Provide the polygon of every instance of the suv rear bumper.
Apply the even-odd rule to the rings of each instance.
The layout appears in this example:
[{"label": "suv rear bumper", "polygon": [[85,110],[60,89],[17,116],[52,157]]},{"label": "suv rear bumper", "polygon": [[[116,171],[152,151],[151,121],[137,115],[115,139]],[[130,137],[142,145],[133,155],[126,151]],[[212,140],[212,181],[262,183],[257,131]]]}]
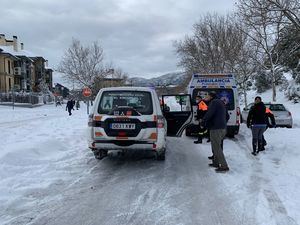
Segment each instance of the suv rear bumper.
[{"label": "suv rear bumper", "polygon": [[95,140],[91,142],[90,141],[89,148],[93,150],[95,149],[108,150],[146,150],[159,151],[163,150],[163,146],[158,146],[156,142],[141,141],[125,140]]}]

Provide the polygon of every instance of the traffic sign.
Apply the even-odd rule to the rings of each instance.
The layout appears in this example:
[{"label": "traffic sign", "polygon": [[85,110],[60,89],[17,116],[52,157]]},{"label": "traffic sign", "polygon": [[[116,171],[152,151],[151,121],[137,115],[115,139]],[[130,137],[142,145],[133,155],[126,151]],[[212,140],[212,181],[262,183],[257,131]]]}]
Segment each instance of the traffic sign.
[{"label": "traffic sign", "polygon": [[86,87],[84,88],[83,88],[82,92],[83,96],[87,97],[91,96],[92,92],[90,88]]}]

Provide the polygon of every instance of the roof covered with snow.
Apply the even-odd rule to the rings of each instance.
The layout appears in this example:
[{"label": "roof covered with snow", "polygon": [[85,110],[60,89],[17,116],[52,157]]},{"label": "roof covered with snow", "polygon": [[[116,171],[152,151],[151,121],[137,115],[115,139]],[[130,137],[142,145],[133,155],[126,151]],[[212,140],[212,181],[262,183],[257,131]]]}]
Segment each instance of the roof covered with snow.
[{"label": "roof covered with snow", "polygon": [[13,46],[0,46],[0,49],[2,49],[4,53],[8,53],[12,55],[19,56],[35,57],[42,57],[30,51],[24,50],[15,51],[13,48]]}]

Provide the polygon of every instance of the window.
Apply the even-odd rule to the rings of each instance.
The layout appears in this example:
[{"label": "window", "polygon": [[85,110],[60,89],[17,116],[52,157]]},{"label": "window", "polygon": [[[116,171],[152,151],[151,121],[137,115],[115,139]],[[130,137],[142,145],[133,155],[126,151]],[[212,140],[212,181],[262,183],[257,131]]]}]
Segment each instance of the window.
[{"label": "window", "polygon": [[286,111],[285,107],[281,104],[271,104],[270,106],[270,110],[273,111]]},{"label": "window", "polygon": [[11,63],[9,59],[8,62],[8,74],[11,74]]},{"label": "window", "polygon": [[164,111],[171,112],[188,112],[191,110],[190,99],[188,96],[164,96],[163,99],[164,107],[163,105]]},{"label": "window", "polygon": [[192,98],[195,99],[197,98],[195,97],[199,95],[203,98],[205,98],[208,93],[212,91],[216,92],[218,98],[224,101],[228,110],[234,110],[235,108],[234,96],[233,91],[232,89],[227,89],[223,88],[217,89],[210,89],[202,88],[200,89],[194,89],[193,91]]},{"label": "window", "polygon": [[114,109],[121,106],[125,106],[134,108],[135,110],[144,115],[151,115],[153,112],[152,100],[150,92],[138,91],[107,91],[103,92],[101,97],[100,102],[98,109],[99,114],[108,114]]}]

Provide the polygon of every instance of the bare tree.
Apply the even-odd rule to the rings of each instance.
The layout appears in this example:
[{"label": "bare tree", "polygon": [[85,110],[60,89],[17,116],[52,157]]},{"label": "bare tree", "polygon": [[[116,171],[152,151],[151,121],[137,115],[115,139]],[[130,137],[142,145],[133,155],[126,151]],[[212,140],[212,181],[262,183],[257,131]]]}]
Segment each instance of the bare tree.
[{"label": "bare tree", "polygon": [[59,72],[63,73],[65,79],[70,82],[78,86],[82,87],[84,86],[92,88],[94,84],[95,79],[103,78],[108,74],[107,71],[108,70],[103,64],[103,51],[102,47],[97,43],[99,42],[95,42],[90,46],[86,47],[81,44],[79,40],[73,39],[73,40],[70,46],[66,51],[59,65],[58,70]]},{"label": "bare tree", "polygon": [[[276,70],[279,65],[279,57],[277,49],[278,43],[279,45],[280,32],[283,27],[283,12],[279,11],[270,11],[271,3],[266,0],[239,0],[238,9],[238,16],[242,19],[244,24],[246,28],[243,32],[252,40],[254,47],[256,44],[259,48],[258,50],[257,61],[265,70],[269,70],[272,80],[272,95],[273,101],[276,101]],[[276,18],[276,21],[273,19]]]},{"label": "bare tree", "polygon": [[[277,12],[281,12],[286,19],[287,21],[285,22],[288,22],[292,23],[299,31],[300,29],[300,1],[298,0],[265,0],[269,3],[268,6],[269,7],[268,10],[270,11]],[[277,14],[276,12],[275,16]]]},{"label": "bare tree", "polygon": [[252,79],[253,77],[257,72],[259,68],[259,64],[257,62],[257,56],[258,50],[257,46],[250,45],[252,44],[247,40],[245,40],[244,44],[238,56],[233,70],[236,75],[237,84],[239,88],[242,92],[244,99],[244,103],[246,107],[248,105],[247,96],[247,92],[252,85]]},{"label": "bare tree", "polygon": [[232,72],[240,50],[244,44],[245,34],[239,29],[239,25],[231,15],[223,16],[216,14],[208,14],[201,18],[199,22],[194,25],[194,33],[192,37],[187,36],[184,41],[178,41],[174,43],[176,50],[176,52],[180,59],[179,65],[185,68],[188,73],[194,73],[198,72],[203,73],[213,73]]}]

